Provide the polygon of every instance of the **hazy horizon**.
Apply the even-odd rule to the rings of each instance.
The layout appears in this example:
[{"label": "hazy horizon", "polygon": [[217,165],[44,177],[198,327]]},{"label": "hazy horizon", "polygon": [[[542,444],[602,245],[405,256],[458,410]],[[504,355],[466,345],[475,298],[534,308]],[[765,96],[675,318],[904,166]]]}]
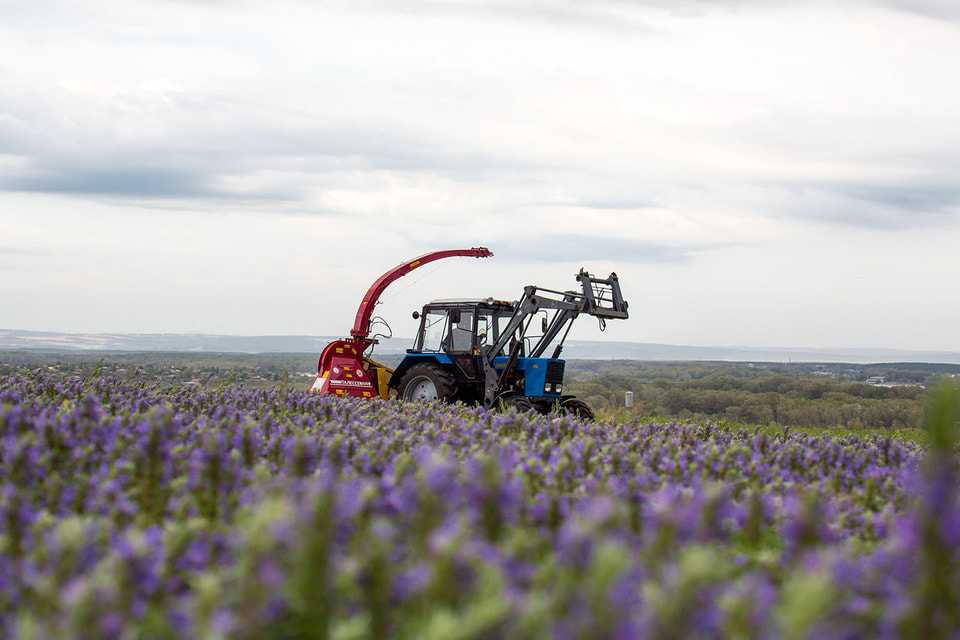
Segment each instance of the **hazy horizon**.
[{"label": "hazy horizon", "polygon": [[[847,363],[860,364],[890,362],[912,362],[960,364],[960,352],[904,350],[884,348],[839,348],[823,349],[796,347],[691,345],[595,340],[567,340],[561,358],[572,359],[666,361],[687,361]],[[0,329],[0,350],[32,350],[94,352],[143,352],[160,351],[190,353],[278,353],[319,354],[329,341],[344,336],[278,335],[228,335],[189,333],[173,334],[71,334]],[[397,336],[374,347],[372,355],[402,355],[414,339]]]}]

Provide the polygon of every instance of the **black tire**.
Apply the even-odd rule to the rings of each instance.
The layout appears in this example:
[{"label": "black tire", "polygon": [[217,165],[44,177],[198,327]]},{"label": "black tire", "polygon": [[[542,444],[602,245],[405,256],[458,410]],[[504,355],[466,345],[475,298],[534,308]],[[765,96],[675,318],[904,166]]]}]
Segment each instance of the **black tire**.
[{"label": "black tire", "polygon": [[528,411],[535,410],[534,404],[527,397],[519,395],[513,394],[502,397],[500,402],[505,410],[514,409],[519,413],[523,413]]},{"label": "black tire", "polygon": [[436,364],[428,363],[421,363],[413,366],[404,374],[398,387],[398,395],[400,399],[409,402],[414,401],[435,402],[439,401],[446,402],[452,401],[456,391],[452,376]]},{"label": "black tire", "polygon": [[585,421],[592,421],[596,418],[588,405],[580,399],[574,397],[570,397],[561,401],[560,408],[567,413],[580,420]]}]

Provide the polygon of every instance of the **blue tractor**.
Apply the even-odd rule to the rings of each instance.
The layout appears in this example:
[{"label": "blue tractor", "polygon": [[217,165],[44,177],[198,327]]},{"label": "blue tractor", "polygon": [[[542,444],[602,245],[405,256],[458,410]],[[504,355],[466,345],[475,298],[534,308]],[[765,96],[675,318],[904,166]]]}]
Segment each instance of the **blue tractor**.
[{"label": "blue tractor", "polygon": [[[390,376],[388,385],[405,401],[438,401],[478,403],[488,408],[514,407],[519,410],[535,410],[544,414],[558,409],[586,419],[593,419],[592,411],[583,401],[563,393],[565,362],[559,356],[573,320],[582,313],[598,317],[602,331],[607,319],[627,319],[628,313],[615,272],[605,279],[595,277],[582,269],[576,277],[581,291],[558,291],[527,285],[521,300],[512,302],[492,299],[449,299],[432,301],[413,314],[420,324],[415,344]],[[551,356],[544,356],[552,346]]]}]

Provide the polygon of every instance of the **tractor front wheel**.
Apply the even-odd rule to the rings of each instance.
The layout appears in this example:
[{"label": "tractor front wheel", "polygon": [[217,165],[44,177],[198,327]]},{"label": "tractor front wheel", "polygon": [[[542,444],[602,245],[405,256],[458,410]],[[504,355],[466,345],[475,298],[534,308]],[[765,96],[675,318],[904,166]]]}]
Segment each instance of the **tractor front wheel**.
[{"label": "tractor front wheel", "polygon": [[570,397],[561,401],[560,408],[569,414],[580,420],[591,421],[595,419],[592,411],[586,403],[575,397]]},{"label": "tractor front wheel", "polygon": [[403,376],[398,389],[398,396],[405,401],[420,401],[429,402],[444,401],[448,402],[452,400],[455,394],[455,387],[451,376],[440,367],[435,364],[427,363],[413,365]]},{"label": "tractor front wheel", "polygon": [[518,413],[522,413],[537,409],[530,399],[521,395],[511,394],[502,396],[499,400],[498,405],[503,407],[504,410],[511,408],[515,409]]}]

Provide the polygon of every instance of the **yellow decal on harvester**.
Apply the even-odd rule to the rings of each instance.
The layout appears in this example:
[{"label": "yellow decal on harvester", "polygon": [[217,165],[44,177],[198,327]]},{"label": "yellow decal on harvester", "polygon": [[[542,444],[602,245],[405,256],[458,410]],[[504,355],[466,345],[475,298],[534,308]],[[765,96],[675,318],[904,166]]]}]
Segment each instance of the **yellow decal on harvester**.
[{"label": "yellow decal on harvester", "polygon": [[420,264],[420,261],[418,260],[409,264],[409,268],[413,268]]}]

